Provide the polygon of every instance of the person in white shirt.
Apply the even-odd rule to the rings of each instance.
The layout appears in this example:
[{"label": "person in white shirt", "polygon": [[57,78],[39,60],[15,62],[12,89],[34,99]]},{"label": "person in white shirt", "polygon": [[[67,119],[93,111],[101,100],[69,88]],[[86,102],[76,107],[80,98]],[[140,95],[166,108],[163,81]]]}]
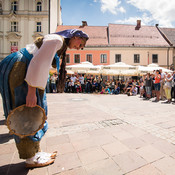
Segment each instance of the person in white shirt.
[{"label": "person in white shirt", "polygon": [[[26,48],[21,49],[17,52],[11,54],[5,58],[0,62],[0,92],[2,97],[4,113],[5,117],[7,118],[11,110],[12,110],[21,105],[26,104],[27,107],[34,107],[37,105],[43,107],[47,116],[46,92],[45,94],[44,90],[47,83],[49,72],[51,65],[56,66],[59,73],[59,80],[58,84],[64,89],[65,83],[65,67],[66,61],[65,57],[67,48],[71,49],[75,49],[79,50],[84,48],[87,40],[89,38],[87,34],[80,30],[74,29],[57,32],[53,34],[49,34],[39,38],[32,44],[27,45]],[[30,168],[37,167],[42,167],[53,163],[55,159],[56,153],[48,153],[40,152],[40,140],[44,135],[48,128],[48,124],[46,120],[43,128],[38,131],[35,135],[28,137],[21,138],[15,135],[14,136],[20,159],[26,159],[26,167]],[[59,69],[59,58],[62,58],[62,62],[60,70]]]},{"label": "person in white shirt", "polygon": [[85,92],[85,87],[84,78],[81,73],[79,77],[79,81],[81,84],[81,88],[82,92]]},{"label": "person in white shirt", "polygon": [[160,98],[161,100],[165,100],[165,91],[163,87],[164,85],[165,73],[162,72],[162,69],[159,69],[161,77],[160,84]]},{"label": "person in white shirt", "polygon": [[72,87],[72,93],[75,93],[76,92],[75,87],[75,83],[77,79],[75,75],[73,74],[72,73],[71,80],[72,84],[71,89]]}]

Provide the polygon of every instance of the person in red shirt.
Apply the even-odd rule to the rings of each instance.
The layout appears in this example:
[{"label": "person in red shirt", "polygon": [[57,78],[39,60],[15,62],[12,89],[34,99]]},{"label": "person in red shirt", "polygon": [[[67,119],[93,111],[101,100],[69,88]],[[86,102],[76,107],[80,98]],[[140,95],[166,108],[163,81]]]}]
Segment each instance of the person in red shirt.
[{"label": "person in red shirt", "polygon": [[155,77],[155,85],[154,83],[155,88],[156,98],[153,102],[158,102],[159,101],[160,93],[160,84],[161,76],[159,70],[156,70]]}]

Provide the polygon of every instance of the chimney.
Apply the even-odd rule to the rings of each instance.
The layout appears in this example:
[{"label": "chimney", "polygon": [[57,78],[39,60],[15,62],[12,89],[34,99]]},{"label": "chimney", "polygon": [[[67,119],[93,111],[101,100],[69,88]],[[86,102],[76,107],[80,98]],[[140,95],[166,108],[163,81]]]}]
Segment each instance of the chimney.
[{"label": "chimney", "polygon": [[82,27],[87,26],[88,26],[87,21],[82,21]]},{"label": "chimney", "polygon": [[137,24],[135,28],[135,30],[139,30],[141,27],[141,20],[137,20]]}]

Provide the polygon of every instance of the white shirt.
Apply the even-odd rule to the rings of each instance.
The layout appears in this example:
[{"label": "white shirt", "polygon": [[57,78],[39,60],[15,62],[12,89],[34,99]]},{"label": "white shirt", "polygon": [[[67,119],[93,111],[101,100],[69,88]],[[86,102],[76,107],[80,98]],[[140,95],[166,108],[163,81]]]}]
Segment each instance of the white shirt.
[{"label": "white shirt", "polygon": [[71,77],[72,82],[74,83],[75,82],[77,78],[74,76],[75,77]]},{"label": "white shirt", "polygon": [[79,80],[81,84],[84,84],[84,77],[82,76],[78,78],[80,79]]},{"label": "white shirt", "polygon": [[30,54],[34,54],[32,55],[34,56],[30,62],[25,79],[25,80],[30,86],[35,87],[42,89],[45,89],[45,85],[46,86],[50,68],[54,57],[57,51],[61,48],[63,44],[63,40],[62,39],[59,35],[55,34],[49,34],[44,36],[43,42],[42,46],[38,49],[35,45],[36,44],[27,45],[26,48]]},{"label": "white shirt", "polygon": [[165,75],[162,71],[161,75],[161,79],[160,82],[162,82],[163,78],[164,80]]}]

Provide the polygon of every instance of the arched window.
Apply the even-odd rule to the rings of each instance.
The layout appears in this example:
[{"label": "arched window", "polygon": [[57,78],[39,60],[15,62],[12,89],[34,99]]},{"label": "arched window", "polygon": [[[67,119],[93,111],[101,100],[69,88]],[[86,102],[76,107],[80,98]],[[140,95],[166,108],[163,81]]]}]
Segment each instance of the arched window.
[{"label": "arched window", "polygon": [[37,2],[37,11],[42,11],[42,3],[41,2]]},{"label": "arched window", "polygon": [[18,2],[17,1],[13,1],[11,4],[11,10],[16,11],[18,10]]}]

